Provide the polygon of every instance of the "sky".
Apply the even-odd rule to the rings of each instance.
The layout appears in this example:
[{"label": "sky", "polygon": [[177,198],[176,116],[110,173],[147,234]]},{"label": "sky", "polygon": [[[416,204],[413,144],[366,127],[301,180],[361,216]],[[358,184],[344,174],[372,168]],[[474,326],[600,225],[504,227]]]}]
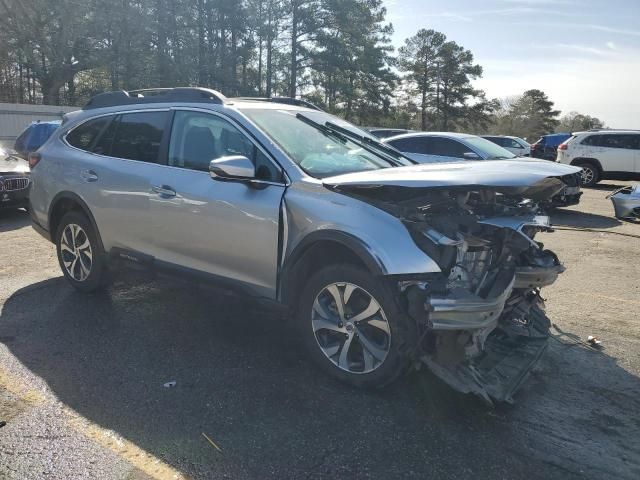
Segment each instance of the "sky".
[{"label": "sky", "polygon": [[532,87],[543,90],[563,113],[574,111],[598,117],[609,127],[640,129],[640,0],[383,0],[388,12],[387,18],[394,26],[393,44],[396,48],[422,28],[435,29],[473,52],[476,62],[484,68],[483,77],[475,82],[476,87],[484,89],[489,99],[517,95]]}]

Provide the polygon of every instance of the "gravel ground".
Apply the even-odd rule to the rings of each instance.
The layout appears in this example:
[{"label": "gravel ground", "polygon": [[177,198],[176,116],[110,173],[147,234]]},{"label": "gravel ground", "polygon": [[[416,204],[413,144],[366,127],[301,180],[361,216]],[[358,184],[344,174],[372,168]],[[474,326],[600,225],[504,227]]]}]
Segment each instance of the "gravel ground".
[{"label": "gravel ground", "polygon": [[[640,479],[640,239],[611,233],[559,231],[538,237],[558,254],[568,268],[555,285],[543,291],[557,334],[540,364],[516,396],[516,405],[487,409],[473,397],[456,394],[426,371],[415,372],[383,392],[371,393],[353,390],[326,378],[306,362],[278,317],[244,305],[239,299],[165,281],[122,277],[105,293],[87,296],[75,293],[60,275],[52,246],[31,230],[26,213],[0,213],[0,422],[0,478],[16,479],[315,478],[490,478],[494,479],[575,478]],[[608,183],[585,192],[581,206],[557,211],[553,221],[559,227],[584,227],[640,236],[640,224],[622,223],[612,217],[612,206],[604,197],[615,185]],[[602,339],[604,349],[596,351],[581,343],[590,334]],[[163,383],[176,380],[176,387],[164,388]]]}]

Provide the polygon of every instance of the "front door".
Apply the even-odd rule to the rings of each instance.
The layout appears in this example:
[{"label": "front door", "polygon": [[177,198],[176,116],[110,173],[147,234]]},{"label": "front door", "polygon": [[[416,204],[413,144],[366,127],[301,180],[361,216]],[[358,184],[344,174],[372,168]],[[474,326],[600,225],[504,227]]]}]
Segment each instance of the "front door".
[{"label": "front door", "polygon": [[[281,169],[231,121],[220,115],[196,110],[176,110],[174,114],[167,165],[156,170],[151,180],[150,212],[153,223],[153,254],[157,261],[211,274],[222,279],[235,281],[251,288],[260,295],[275,299],[278,262],[279,213],[285,186]],[[254,182],[213,180],[208,171],[210,161],[228,155],[244,155],[251,159],[256,167],[256,178]]]}]

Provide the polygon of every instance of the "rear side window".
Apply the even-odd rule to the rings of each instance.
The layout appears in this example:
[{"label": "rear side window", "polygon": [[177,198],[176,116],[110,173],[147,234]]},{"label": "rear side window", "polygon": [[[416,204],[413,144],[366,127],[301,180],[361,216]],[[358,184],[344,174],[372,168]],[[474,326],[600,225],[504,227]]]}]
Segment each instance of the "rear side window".
[{"label": "rear side window", "polygon": [[409,137],[395,140],[387,142],[397,149],[403,152],[423,154],[431,154],[430,142],[431,138],[419,137]]},{"label": "rear side window", "polygon": [[583,145],[592,146],[603,146],[603,135],[591,135],[582,140],[581,144]]},{"label": "rear side window", "polygon": [[459,158],[464,158],[465,153],[471,152],[471,149],[457,141],[446,138],[436,137],[432,139],[432,154],[434,155]]},{"label": "rear side window", "polygon": [[167,123],[169,112],[144,112],[140,113],[123,114],[116,121],[117,125],[109,156],[125,159],[135,160],[150,163],[159,163],[160,157],[160,146]]},{"label": "rear side window", "polygon": [[89,151],[95,141],[110,121],[111,117],[101,117],[87,121],[74,129],[67,135],[66,140],[71,146],[78,148],[82,150]]},{"label": "rear side window", "polygon": [[617,134],[615,135],[603,135],[604,139],[603,146],[611,148],[628,149],[638,149],[638,136],[631,134]]},{"label": "rear side window", "polygon": [[514,139],[508,138],[502,138],[503,142],[498,145],[508,148],[522,149],[523,147],[519,142]]},{"label": "rear side window", "polygon": [[503,138],[499,137],[483,137],[486,139],[500,146],[504,146],[503,143]]}]

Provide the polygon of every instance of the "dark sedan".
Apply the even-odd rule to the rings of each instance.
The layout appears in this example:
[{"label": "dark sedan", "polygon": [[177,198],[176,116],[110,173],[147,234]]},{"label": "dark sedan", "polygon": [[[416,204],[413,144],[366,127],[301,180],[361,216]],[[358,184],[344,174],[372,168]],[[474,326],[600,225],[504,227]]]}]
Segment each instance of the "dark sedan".
[{"label": "dark sedan", "polygon": [[27,161],[17,156],[9,154],[0,148],[0,210],[9,209],[24,208],[28,208],[28,196],[30,180],[30,169]]}]

